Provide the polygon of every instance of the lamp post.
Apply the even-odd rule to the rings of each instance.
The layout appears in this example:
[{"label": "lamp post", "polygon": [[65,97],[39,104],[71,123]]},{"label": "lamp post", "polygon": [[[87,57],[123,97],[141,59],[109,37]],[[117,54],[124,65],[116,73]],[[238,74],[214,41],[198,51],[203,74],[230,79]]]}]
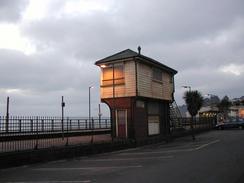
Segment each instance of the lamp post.
[{"label": "lamp post", "polygon": [[7,97],[7,105],[6,118],[6,131],[8,134],[9,130],[9,97]]},{"label": "lamp post", "polygon": [[89,128],[91,128],[91,88],[93,88],[93,86],[89,86],[89,115],[88,119],[89,123]]},{"label": "lamp post", "polygon": [[[62,126],[62,140],[64,140],[64,109],[65,105],[64,98],[62,95],[61,108],[62,106],[62,116],[61,120]],[[68,128],[68,127],[67,126],[67,128]]]},{"label": "lamp post", "polygon": [[185,88],[189,88],[190,93],[191,91],[191,86],[190,86],[185,85],[181,87]]},{"label": "lamp post", "polygon": [[[89,86],[89,129],[93,130],[90,132],[92,133],[91,136],[92,134],[91,139],[91,144],[93,144],[93,132],[94,124],[91,124],[91,90],[93,87],[94,86]],[[92,122],[93,123],[94,123],[93,119]]]}]

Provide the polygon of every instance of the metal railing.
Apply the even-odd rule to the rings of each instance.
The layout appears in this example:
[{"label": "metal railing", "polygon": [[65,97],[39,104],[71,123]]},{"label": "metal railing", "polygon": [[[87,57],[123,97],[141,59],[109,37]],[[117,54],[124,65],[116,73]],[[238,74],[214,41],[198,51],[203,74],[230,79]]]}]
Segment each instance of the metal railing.
[{"label": "metal railing", "polygon": [[62,118],[60,117],[30,116],[29,117],[23,116],[0,116],[0,153],[3,152],[17,151],[34,149],[45,148],[56,146],[71,145],[83,143],[89,143],[94,140],[94,136],[99,136],[99,134],[101,138],[96,140],[103,140],[110,139],[103,134],[109,134],[111,130],[111,123],[109,118],[91,118],[89,122],[89,118],[71,117]]},{"label": "metal railing", "polygon": [[191,118],[183,117],[182,118],[178,118],[178,121],[180,121],[180,123],[179,127],[175,126],[172,126],[171,131],[179,130],[179,128],[185,130],[190,130],[191,122],[192,124],[194,129],[197,130],[205,130],[214,128],[216,122],[216,118],[212,117],[198,117],[193,119],[193,122]]}]

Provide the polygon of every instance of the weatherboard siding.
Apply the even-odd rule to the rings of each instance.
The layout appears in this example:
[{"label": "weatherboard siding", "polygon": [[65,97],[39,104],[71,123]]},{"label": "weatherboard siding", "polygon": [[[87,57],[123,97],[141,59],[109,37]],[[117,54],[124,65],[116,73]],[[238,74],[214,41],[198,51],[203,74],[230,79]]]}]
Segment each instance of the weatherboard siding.
[{"label": "weatherboard siding", "polygon": [[152,73],[153,71],[151,66],[145,64],[139,63],[137,65],[138,79],[137,77],[138,87],[138,96],[147,97],[158,99],[167,100],[172,100],[173,84],[172,82],[171,84],[171,75],[168,73],[163,71],[162,76],[162,81],[154,81],[152,77]]},{"label": "weatherboard siding", "polygon": [[[172,82],[171,84],[171,78],[172,76],[168,73],[163,71],[162,74],[162,80],[161,82],[153,80],[152,75],[153,73],[152,66],[138,62],[137,65],[137,80],[138,96],[158,99],[165,100],[172,100],[173,84]],[[133,60],[129,61],[128,60],[124,62],[122,61],[120,62],[124,64],[124,80],[125,80],[124,84],[115,85],[114,88],[114,97],[131,97],[136,96],[136,74],[135,63]],[[109,86],[101,86],[101,97],[103,99],[109,98],[113,98],[113,86],[111,85]],[[101,85],[102,85],[103,78],[103,74],[101,72]]]},{"label": "weatherboard siding", "polygon": [[152,97],[152,71],[150,66],[144,64],[138,63],[137,66],[137,78],[138,94],[139,96],[148,97]]}]

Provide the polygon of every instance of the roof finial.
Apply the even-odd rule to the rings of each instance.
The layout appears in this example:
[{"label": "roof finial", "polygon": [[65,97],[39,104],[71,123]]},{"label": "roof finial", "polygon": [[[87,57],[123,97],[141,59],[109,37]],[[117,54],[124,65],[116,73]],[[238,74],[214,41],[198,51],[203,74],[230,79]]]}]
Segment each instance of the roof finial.
[{"label": "roof finial", "polygon": [[138,53],[140,56],[141,52],[141,48],[142,47],[138,46]]}]

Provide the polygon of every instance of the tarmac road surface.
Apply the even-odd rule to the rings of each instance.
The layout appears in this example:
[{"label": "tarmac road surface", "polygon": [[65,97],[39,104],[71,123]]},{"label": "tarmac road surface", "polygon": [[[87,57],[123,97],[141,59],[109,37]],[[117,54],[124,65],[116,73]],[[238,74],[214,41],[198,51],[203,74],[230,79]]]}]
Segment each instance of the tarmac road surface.
[{"label": "tarmac road surface", "polygon": [[196,136],[196,140],[193,142],[190,136],[177,139],[170,143],[162,143],[131,149],[86,157],[82,157],[74,159],[57,161],[20,167],[0,170],[0,182],[23,183],[88,183],[96,182],[100,183],[128,183],[132,182],[139,183],[152,183],[156,182],[171,183],[232,183],[244,183],[244,130],[235,129],[237,130],[210,131]]}]

